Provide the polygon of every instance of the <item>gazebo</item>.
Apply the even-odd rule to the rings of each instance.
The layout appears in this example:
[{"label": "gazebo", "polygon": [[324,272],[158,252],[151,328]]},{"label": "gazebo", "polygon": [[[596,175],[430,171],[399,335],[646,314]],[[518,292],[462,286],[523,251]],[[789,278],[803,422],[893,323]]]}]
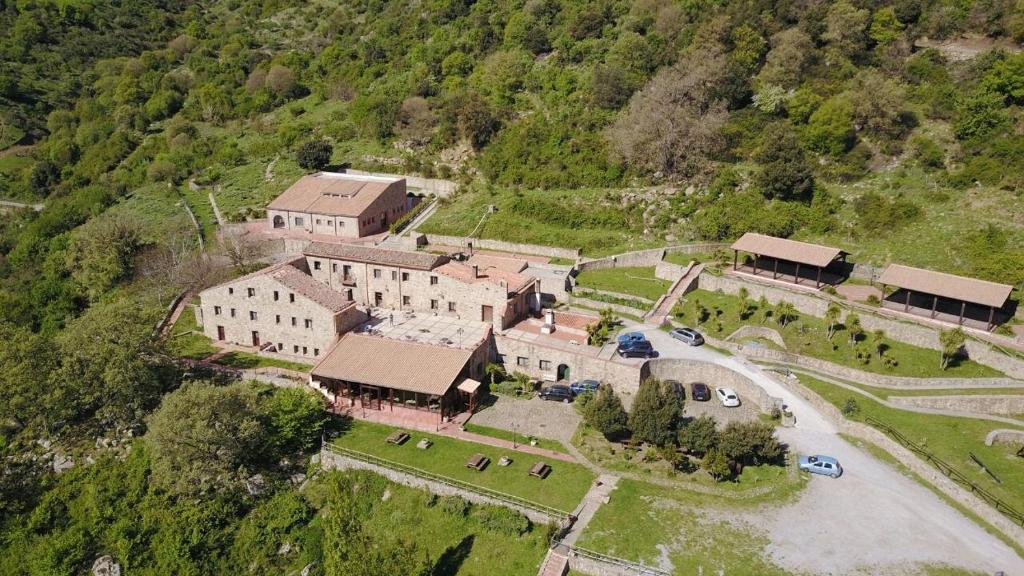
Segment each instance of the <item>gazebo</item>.
[{"label": "gazebo", "polygon": [[[901,309],[905,312],[964,325],[972,323],[991,331],[1003,318],[997,318],[997,312],[1004,311],[1012,291],[1012,286],[966,277],[896,264],[890,264],[879,277],[878,282],[882,285],[883,307]],[[887,294],[889,286],[896,288],[891,294]]]},{"label": "gazebo", "polygon": [[[734,259],[733,270],[759,276],[762,271],[771,273],[771,279],[776,280],[782,278],[799,285],[802,279],[814,280],[816,288],[820,288],[822,284],[839,284],[846,276],[846,272],[839,267],[845,265],[847,253],[841,249],[747,232],[730,246],[734,251]],[[739,261],[739,252],[745,252],[753,255],[752,263],[748,265]]]}]

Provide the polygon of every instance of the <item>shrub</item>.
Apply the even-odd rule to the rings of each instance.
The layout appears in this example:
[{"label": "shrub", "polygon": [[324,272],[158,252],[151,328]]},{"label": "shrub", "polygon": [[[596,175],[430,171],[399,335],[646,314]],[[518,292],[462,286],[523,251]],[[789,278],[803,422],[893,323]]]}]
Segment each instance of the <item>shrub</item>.
[{"label": "shrub", "polygon": [[329,142],[321,139],[304,142],[299,148],[296,154],[296,160],[300,167],[312,171],[319,171],[327,167],[330,162],[333,151],[333,148]]},{"label": "shrub", "polygon": [[716,422],[713,417],[705,415],[692,420],[680,429],[679,434],[679,442],[681,446],[691,452],[699,455],[708,453],[718,442],[718,432],[716,426]]},{"label": "shrub", "polygon": [[584,421],[589,425],[603,434],[607,439],[612,440],[622,437],[628,432],[628,422],[629,418],[619,398],[610,385],[599,386],[597,393],[592,399],[586,401],[582,409]]},{"label": "shrub", "polygon": [[727,458],[722,449],[714,448],[706,454],[702,462],[702,468],[710,474],[717,482],[728,478],[733,474]]},{"label": "shrub", "polygon": [[838,156],[851,149],[856,141],[853,125],[853,118],[854,114],[852,105],[844,99],[838,98],[833,98],[826,101],[810,116],[805,134],[808,146],[819,153]]},{"label": "shrub", "polygon": [[491,531],[515,537],[521,536],[530,530],[531,525],[529,519],[519,513],[505,507],[485,505],[476,507],[473,511],[472,517],[478,521],[483,527]]},{"label": "shrub", "polygon": [[464,517],[469,513],[471,505],[468,501],[458,496],[441,496],[439,499],[439,507],[447,515],[458,518]]},{"label": "shrub", "polygon": [[782,457],[784,449],[775,436],[773,424],[755,421],[753,422],[732,422],[721,432],[718,446],[728,458],[741,463],[750,463],[773,462],[777,461]]},{"label": "shrub", "polygon": [[855,416],[860,413],[860,408],[858,403],[855,398],[849,397],[845,402],[841,410],[844,416],[851,417]]}]

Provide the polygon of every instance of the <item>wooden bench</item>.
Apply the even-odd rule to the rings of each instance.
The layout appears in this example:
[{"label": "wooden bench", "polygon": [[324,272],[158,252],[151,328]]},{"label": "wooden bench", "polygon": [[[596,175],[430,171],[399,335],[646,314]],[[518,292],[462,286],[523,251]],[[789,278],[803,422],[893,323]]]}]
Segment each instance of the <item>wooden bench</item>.
[{"label": "wooden bench", "polygon": [[468,468],[474,469],[478,471],[482,471],[487,466],[489,462],[489,458],[488,458],[482,454],[477,453],[470,457],[465,466]]},{"label": "wooden bench", "polygon": [[530,475],[541,479],[545,479],[549,475],[551,471],[551,467],[547,464],[543,462],[538,462],[530,469],[529,473]]},{"label": "wooden bench", "polygon": [[386,442],[396,445],[401,445],[409,439],[410,435],[403,431],[397,430],[392,433],[386,438]]}]

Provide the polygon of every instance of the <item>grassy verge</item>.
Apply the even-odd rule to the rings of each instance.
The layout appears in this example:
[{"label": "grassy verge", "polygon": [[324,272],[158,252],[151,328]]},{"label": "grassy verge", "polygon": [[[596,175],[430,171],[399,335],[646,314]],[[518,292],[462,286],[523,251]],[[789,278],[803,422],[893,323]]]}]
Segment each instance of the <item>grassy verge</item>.
[{"label": "grassy verge", "polygon": [[[509,441],[513,441],[513,435],[511,431],[497,428],[468,423],[465,426],[466,431],[476,434]],[[566,454],[570,453],[561,442],[545,438],[531,437],[519,434],[515,437],[515,441],[521,444],[529,443],[530,438],[537,441],[537,447]]]},{"label": "grassy verge", "polygon": [[597,302],[619,305],[629,307],[641,311],[647,311],[653,307],[650,303],[629,298],[625,298],[607,295],[603,293],[593,292],[581,289],[578,289],[573,292],[574,297],[591,300]]},{"label": "grassy verge", "polygon": [[241,369],[248,369],[274,367],[303,372],[308,372],[314,367],[310,364],[262,356],[257,354],[245,352],[233,351],[217,359],[216,363],[225,366]]},{"label": "grassy verge", "polygon": [[[898,363],[894,366],[886,366],[878,358],[870,335],[866,335],[855,345],[850,343],[848,335],[841,325],[830,341],[827,337],[827,324],[823,319],[799,312],[784,328],[773,317],[763,322],[763,325],[777,330],[783,337],[788,351],[799,354],[870,372],[913,377],[995,377],[1003,375],[994,369],[970,360],[961,361],[943,370],[939,367],[940,355],[938,351],[917,347],[887,338],[881,339],[886,355]],[[707,317],[698,327],[712,336],[723,338],[745,325],[761,325],[764,316],[754,300],[748,300],[748,310],[744,318],[740,317],[741,302],[738,297],[705,290],[696,290],[686,295],[685,301],[672,312],[682,322],[696,323],[697,302],[708,311]],[[866,352],[867,364],[857,357],[857,351]]]},{"label": "grassy verge", "polygon": [[757,505],[753,502],[736,503],[727,500],[625,479],[621,479],[607,504],[599,509],[578,542],[579,546],[644,564],[665,566],[669,561],[675,574],[755,574],[767,576],[788,574],[784,570],[771,563],[766,548],[768,540],[765,535],[745,523],[729,521],[735,512],[749,511]]},{"label": "grassy verge", "polygon": [[[389,445],[384,439],[397,428],[355,420],[349,428],[333,441],[335,445],[366,453],[395,462],[509,494],[566,511],[572,511],[583,498],[596,476],[580,464],[552,460],[482,444],[414,431],[411,439],[402,446]],[[489,457],[492,463],[483,471],[479,472],[465,466],[466,461],[477,452]],[[543,480],[529,476],[528,471],[537,462],[543,460],[553,468],[551,474]],[[435,443],[428,450],[420,450],[415,445],[423,437]],[[498,459],[506,454],[514,460],[508,467],[497,466]]]},{"label": "grassy verge", "polygon": [[583,271],[576,277],[578,287],[616,292],[636,296],[654,301],[667,292],[671,285],[671,281],[655,278],[655,267],[622,267]]},{"label": "grassy verge", "polygon": [[221,350],[212,344],[211,339],[204,335],[196,320],[194,310],[190,307],[186,307],[171,330],[165,341],[164,346],[167,353],[177,357],[201,360]]},{"label": "grassy verge", "polygon": [[850,443],[863,449],[879,460],[891,466],[907,477],[928,489],[945,502],[966,516],[989,533],[998,538],[1016,551],[1019,555],[1024,556],[1024,549],[1011,539],[985,521],[973,511],[936,488],[930,483],[876,444],[843,434],[840,435]]},{"label": "grassy verge", "polygon": [[[974,482],[998,497],[1017,510],[1024,511],[1024,492],[1018,488],[1024,485],[1024,469],[1017,460],[1009,446],[1001,445],[986,446],[984,440],[988,432],[995,428],[1013,427],[1011,425],[967,418],[916,413],[889,408],[860,395],[831,384],[800,374],[799,381],[841,410],[850,397],[856,400],[859,411],[850,418],[861,422],[870,415],[899,431],[969,477]],[[997,483],[970,459],[969,452],[974,454],[1002,481]]]}]

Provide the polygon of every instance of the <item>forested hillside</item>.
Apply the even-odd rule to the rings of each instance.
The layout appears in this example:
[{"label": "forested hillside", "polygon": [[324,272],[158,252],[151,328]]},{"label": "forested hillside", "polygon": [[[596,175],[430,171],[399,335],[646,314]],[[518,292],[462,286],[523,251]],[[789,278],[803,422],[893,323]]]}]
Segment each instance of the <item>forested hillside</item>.
[{"label": "forested hillside", "polygon": [[[299,398],[264,390],[218,387],[168,361],[152,330],[174,295],[240,271],[220,269],[199,255],[199,237],[212,252],[220,251],[209,193],[232,222],[260,217],[266,202],[302,173],[294,155],[301,144],[324,139],[333,145],[332,165],[446,177],[460,182],[461,192],[445,203],[427,229],[468,234],[489,203],[501,208],[482,233],[494,237],[581,247],[589,254],[689,240],[726,240],[748,230],[837,243],[865,261],[930,265],[1010,283],[1024,282],[1024,53],[1024,6],[1017,0],[780,1],[644,0],[464,0],[208,1],[0,0],[0,198],[46,203],[42,212],[10,210],[0,222],[0,341],[0,451],[5,461],[0,486],[0,574],[74,574],[102,551],[117,550],[132,574],[268,573],[328,560],[319,552],[285,559],[266,547],[283,532],[318,552],[330,538],[371,538],[326,531],[313,522],[322,501],[298,497],[291,482],[321,426]],[[189,479],[168,478],[167,465],[189,455],[160,441],[160,432],[184,434],[171,416],[187,406],[217,405],[251,425],[233,437],[241,442]],[[74,456],[78,469],[56,476],[51,464],[55,452]],[[256,495],[239,487],[257,471],[272,487]],[[324,490],[353,490],[336,478]]]}]

